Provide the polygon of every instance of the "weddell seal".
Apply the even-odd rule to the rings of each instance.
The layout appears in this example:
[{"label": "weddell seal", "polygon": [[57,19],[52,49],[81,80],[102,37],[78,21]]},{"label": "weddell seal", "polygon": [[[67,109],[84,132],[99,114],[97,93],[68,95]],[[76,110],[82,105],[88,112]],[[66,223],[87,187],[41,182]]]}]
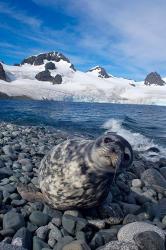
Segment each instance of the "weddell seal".
[{"label": "weddell seal", "polygon": [[69,139],[55,146],[42,160],[39,169],[39,184],[41,192],[31,190],[23,186],[18,186],[18,191],[24,200],[33,201],[40,201],[45,202],[52,207],[60,210],[64,210],[78,208],[88,208],[100,205],[100,204],[107,196],[110,189],[110,186],[117,169],[121,167],[127,167],[132,163],[133,157],[132,149],[129,143],[122,137],[114,133],[108,133],[99,137],[95,140],[88,140],[80,138],[73,139]]}]

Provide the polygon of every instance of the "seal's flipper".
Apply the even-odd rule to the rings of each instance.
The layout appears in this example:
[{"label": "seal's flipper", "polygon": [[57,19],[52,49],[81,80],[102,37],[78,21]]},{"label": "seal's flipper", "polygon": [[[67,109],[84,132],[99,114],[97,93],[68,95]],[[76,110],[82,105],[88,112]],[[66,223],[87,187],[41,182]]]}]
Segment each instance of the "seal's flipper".
[{"label": "seal's flipper", "polygon": [[43,194],[39,191],[34,188],[30,187],[31,186],[24,185],[21,183],[20,182],[17,186],[17,190],[18,192],[24,200],[31,202],[42,202],[44,201],[43,196]]}]

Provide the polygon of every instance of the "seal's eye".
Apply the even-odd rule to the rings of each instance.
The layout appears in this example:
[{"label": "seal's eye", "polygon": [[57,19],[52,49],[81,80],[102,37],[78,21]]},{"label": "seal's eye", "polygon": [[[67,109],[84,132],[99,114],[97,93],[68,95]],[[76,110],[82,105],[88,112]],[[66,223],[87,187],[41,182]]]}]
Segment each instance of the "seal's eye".
[{"label": "seal's eye", "polygon": [[106,143],[106,144],[111,142],[112,141],[111,138],[107,137],[104,139],[104,143]]}]

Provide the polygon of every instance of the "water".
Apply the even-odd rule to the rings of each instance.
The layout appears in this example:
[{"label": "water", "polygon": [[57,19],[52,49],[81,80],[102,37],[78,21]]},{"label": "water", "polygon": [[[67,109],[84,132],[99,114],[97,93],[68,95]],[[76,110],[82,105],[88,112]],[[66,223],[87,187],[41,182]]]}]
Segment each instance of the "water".
[{"label": "water", "polygon": [[160,148],[160,154],[164,156],[166,153],[166,107],[159,106],[141,105],[112,104],[90,103],[75,103],[48,101],[30,101],[0,100],[0,121],[11,122],[22,125],[45,125],[68,131],[72,133],[75,132],[96,136],[108,130],[114,131],[127,139],[132,145],[134,149],[142,151],[154,146]]}]

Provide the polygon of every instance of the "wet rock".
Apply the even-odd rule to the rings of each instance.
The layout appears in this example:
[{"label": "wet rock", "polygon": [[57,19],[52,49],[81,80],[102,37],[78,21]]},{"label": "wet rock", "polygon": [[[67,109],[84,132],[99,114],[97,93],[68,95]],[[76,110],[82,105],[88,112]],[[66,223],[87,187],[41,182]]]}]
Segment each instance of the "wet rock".
[{"label": "wet rock", "polygon": [[25,225],[24,217],[20,214],[12,211],[11,212],[7,212],[4,216],[3,219],[3,229],[7,229],[11,228],[15,230],[17,230]]},{"label": "wet rock", "polygon": [[161,193],[165,191],[166,189],[166,179],[155,169],[149,169],[145,171],[144,171],[142,175],[141,176],[141,180],[144,182],[147,187],[151,187],[152,188],[158,192],[162,192]]},{"label": "wet rock", "polygon": [[24,227],[22,228],[21,228],[17,231],[12,240],[12,245],[23,247],[27,249],[27,250],[31,250],[32,244],[32,235],[30,231],[29,231]]},{"label": "wet rock", "polygon": [[165,244],[163,238],[160,237],[158,233],[151,231],[148,231],[144,232],[137,234],[134,236],[134,240],[136,244],[139,248],[141,250],[165,250]]},{"label": "wet rock", "polygon": [[161,239],[165,239],[165,235],[164,231],[157,227],[153,225],[143,222],[135,222],[128,224],[124,226],[119,230],[118,235],[118,239],[119,241],[123,241],[128,242],[133,241],[133,239],[136,234],[141,233],[147,231],[152,231],[157,233],[163,238]]},{"label": "wet rock", "polygon": [[48,223],[49,219],[49,216],[48,215],[43,213],[39,211],[35,211],[33,212],[32,212],[29,218],[31,222],[35,225],[40,226],[44,226]]}]

